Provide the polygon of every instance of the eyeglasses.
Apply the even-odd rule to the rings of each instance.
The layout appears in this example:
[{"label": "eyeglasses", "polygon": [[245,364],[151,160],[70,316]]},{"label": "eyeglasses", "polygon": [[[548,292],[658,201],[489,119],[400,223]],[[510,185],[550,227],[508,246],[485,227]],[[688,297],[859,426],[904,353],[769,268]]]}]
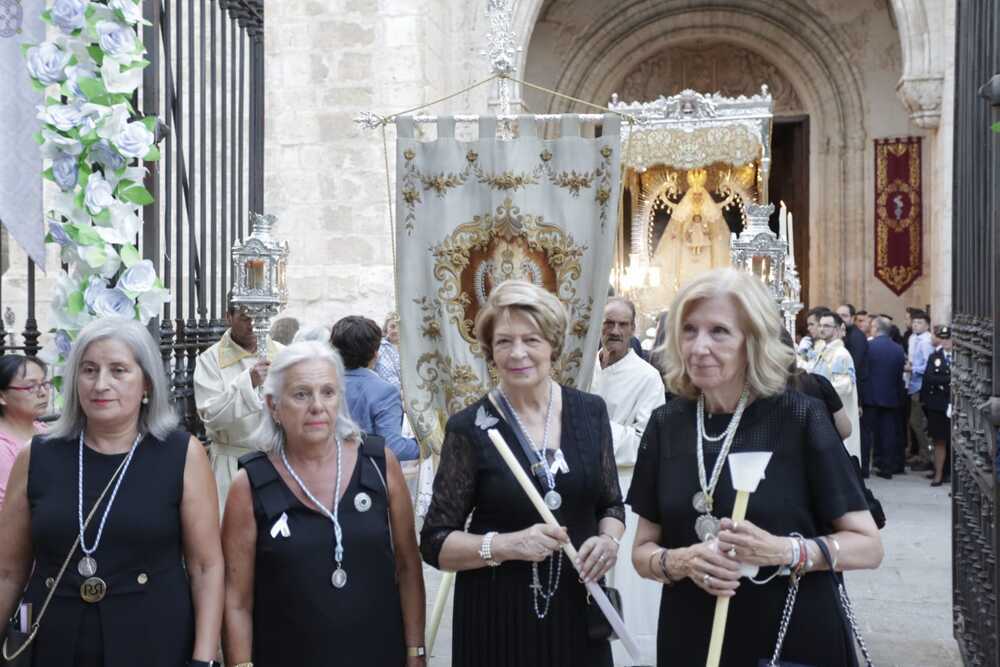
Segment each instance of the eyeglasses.
[{"label": "eyeglasses", "polygon": [[39,393],[42,391],[48,392],[52,386],[52,381],[44,381],[46,382],[37,383],[25,386],[16,386],[12,385],[7,388],[13,390],[28,393]]}]

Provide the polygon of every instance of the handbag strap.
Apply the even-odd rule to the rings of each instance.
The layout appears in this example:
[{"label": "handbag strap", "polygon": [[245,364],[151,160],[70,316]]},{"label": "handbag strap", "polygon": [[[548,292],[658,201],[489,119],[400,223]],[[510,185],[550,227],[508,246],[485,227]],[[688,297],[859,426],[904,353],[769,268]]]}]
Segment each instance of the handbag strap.
[{"label": "handbag strap", "polygon": [[[830,577],[839,602],[839,608],[848,628],[862,653],[867,667],[873,667],[868,649],[860,632],[852,604],[842,580],[834,571],[829,569]],[[813,538],[814,542],[818,545],[827,563],[833,563],[829,549],[822,539]]]},{"label": "handbag strap", "polygon": [[[7,638],[5,637],[3,643],[0,647],[0,655],[6,662],[11,662],[24,652],[36,637],[41,621],[50,602],[61,581],[80,542],[80,537],[78,534],[52,584],[40,610],[30,629],[30,634],[17,650],[10,656],[7,652]],[[83,530],[87,528],[97,512],[99,506],[128,461],[127,456],[118,467],[105,486],[85,520]]]},{"label": "handbag strap", "polygon": [[799,585],[799,575],[793,572],[789,576],[789,585],[778,633],[775,649],[767,667],[775,667],[778,663],[785,638],[788,630],[798,591]]}]

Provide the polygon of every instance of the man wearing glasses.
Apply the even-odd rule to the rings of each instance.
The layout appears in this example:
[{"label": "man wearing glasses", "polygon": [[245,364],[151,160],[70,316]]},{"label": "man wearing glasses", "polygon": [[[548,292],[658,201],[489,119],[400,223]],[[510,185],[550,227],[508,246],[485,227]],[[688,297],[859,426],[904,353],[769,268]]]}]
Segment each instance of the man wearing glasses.
[{"label": "man wearing glasses", "polygon": [[820,313],[816,335],[825,343],[808,370],[820,374],[829,380],[836,390],[851,421],[851,434],[845,439],[844,443],[850,455],[857,457],[861,462],[861,448],[860,425],[857,378],[853,358],[842,341],[846,331],[844,322],[838,314],[831,311]]}]

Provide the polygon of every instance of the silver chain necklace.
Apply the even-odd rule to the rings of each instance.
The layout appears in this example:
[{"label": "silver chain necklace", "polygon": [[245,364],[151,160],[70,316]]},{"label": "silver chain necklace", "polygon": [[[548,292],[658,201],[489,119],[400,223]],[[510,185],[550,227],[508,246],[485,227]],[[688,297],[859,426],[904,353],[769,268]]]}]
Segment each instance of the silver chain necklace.
[{"label": "silver chain necklace", "polygon": [[337,457],[337,467],[333,509],[332,513],[313,495],[288,461],[284,447],[280,450],[282,462],[301,490],[318,509],[330,519],[333,524],[336,542],[334,554],[334,559],[337,567],[331,576],[331,584],[337,589],[343,588],[347,582],[347,574],[342,565],[344,553],[342,530],[339,521],[339,507],[341,491],[342,457],[342,441],[336,437]]},{"label": "silver chain necklace", "polygon": [[[555,489],[555,476],[550,467],[546,457],[554,396],[553,384],[550,380],[548,399],[544,423],[542,445],[540,449],[534,441],[524,423],[507,395],[503,392],[502,388],[498,388],[501,395],[506,402],[520,429],[524,434],[543,468],[549,490],[545,494],[544,499],[547,506],[553,511],[559,509],[562,501],[561,496]],[[561,457],[561,452],[556,452],[555,457]]]},{"label": "silver chain necklace", "polygon": [[[518,424],[543,467],[549,489],[544,498],[546,505],[553,510],[557,510],[561,505],[561,496],[555,489],[555,477],[550,468],[546,456],[554,395],[554,384],[550,379],[549,392],[544,424],[542,447],[538,448],[510,400],[501,388],[499,390]],[[532,562],[532,580],[530,586],[532,593],[532,600],[535,614],[538,619],[545,619],[559,585],[561,573],[562,553],[560,549],[554,556],[550,556],[547,582],[547,586],[543,588],[539,574],[539,563]],[[544,601],[540,609],[539,597]]]},{"label": "silver chain necklace", "polygon": [[85,554],[78,564],[78,571],[81,576],[89,578],[95,576],[97,572],[97,562],[93,555],[96,551],[100,543],[108,516],[138,445],[143,437],[143,433],[138,433],[134,442],[129,451],[122,470],[117,479],[99,524],[98,529],[93,545],[88,547],[85,540],[85,528],[83,516],[83,503],[84,469],[83,463],[84,451],[84,434],[81,430],[78,442],[78,520],[80,549]]},{"label": "silver chain necklace", "polygon": [[697,461],[700,490],[692,499],[693,506],[700,515],[695,522],[695,531],[699,538],[704,541],[718,533],[720,521],[712,514],[714,503],[713,498],[714,492],[721,475],[726,459],[734,441],[737,430],[749,398],[749,389],[746,385],[742,392],[736,409],[728,425],[721,438],[717,437],[714,441],[724,440],[722,447],[713,467],[711,477],[707,478],[704,454],[704,440],[712,440],[706,437],[704,425],[705,417],[704,394],[700,395],[697,404]]}]

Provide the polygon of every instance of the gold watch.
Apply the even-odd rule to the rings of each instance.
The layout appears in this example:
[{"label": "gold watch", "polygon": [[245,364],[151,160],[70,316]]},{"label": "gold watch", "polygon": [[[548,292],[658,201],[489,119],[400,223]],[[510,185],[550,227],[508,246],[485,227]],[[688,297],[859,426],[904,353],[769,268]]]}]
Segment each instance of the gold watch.
[{"label": "gold watch", "polygon": [[407,647],[407,657],[426,657],[426,652],[425,647],[421,646],[416,647]]}]

